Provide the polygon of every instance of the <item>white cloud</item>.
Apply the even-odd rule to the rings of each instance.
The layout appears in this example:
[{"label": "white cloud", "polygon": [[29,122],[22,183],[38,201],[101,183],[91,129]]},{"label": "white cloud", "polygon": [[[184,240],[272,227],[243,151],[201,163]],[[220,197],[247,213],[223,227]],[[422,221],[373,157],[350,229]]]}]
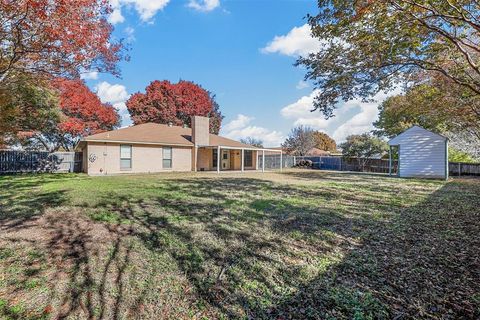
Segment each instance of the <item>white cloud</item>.
[{"label": "white cloud", "polygon": [[359,107],[359,112],[337,127],[333,133],[332,137],[337,141],[344,141],[348,135],[365,133],[374,129],[373,123],[378,119],[379,113],[378,106],[390,96],[400,94],[401,90],[398,89],[388,94],[383,93],[379,93],[373,98],[374,102],[363,102],[360,100],[351,100],[346,103],[345,102],[341,108],[346,109],[351,109],[355,107]]},{"label": "white cloud", "polygon": [[310,87],[309,83],[305,81],[301,80],[297,83],[296,88],[296,89],[300,90]]},{"label": "white cloud", "polygon": [[187,6],[194,9],[198,11],[207,12],[211,11],[220,6],[220,0],[190,0]]},{"label": "white cloud", "polygon": [[317,95],[317,91],[313,91],[310,95],[302,97],[295,102],[285,107],[280,111],[281,115],[285,118],[294,120],[294,126],[304,125],[313,127],[317,129],[325,130],[329,126],[329,121],[324,119],[319,112],[310,112],[314,108],[313,104],[315,96]]},{"label": "white cloud", "polygon": [[124,29],[124,33],[126,34],[126,40],[129,42],[134,42],[136,40],[135,37],[135,29],[132,27],[129,26]]},{"label": "white cloud", "polygon": [[319,91],[313,91],[310,95],[302,97],[295,102],[281,109],[280,113],[284,118],[293,120],[294,126],[302,125],[309,126],[315,129],[324,131],[338,142],[344,141],[347,136],[353,134],[358,134],[371,131],[374,128],[372,123],[378,119],[378,105],[382,102],[389,96],[399,94],[399,89],[388,94],[380,93],[374,97],[374,102],[363,102],[358,99],[338,103],[334,118],[325,119],[322,113],[318,111],[310,112],[314,109],[313,102],[315,97]]},{"label": "white cloud", "polygon": [[80,74],[80,78],[84,80],[94,80],[98,79],[98,72],[96,71],[89,71],[87,72],[83,72]]},{"label": "white cloud", "polygon": [[122,14],[121,10],[121,6],[119,4],[116,8],[112,5],[113,10],[112,11],[108,17],[108,22],[112,24],[116,24],[124,22],[125,19]]},{"label": "white cloud", "polygon": [[266,128],[253,125],[250,124],[255,118],[247,116],[240,114],[238,114],[236,118],[225,125],[222,129],[222,135],[232,139],[238,140],[244,138],[251,137],[259,139],[263,141],[265,146],[279,146],[284,140],[282,133],[277,131],[273,131]]},{"label": "white cloud", "polygon": [[130,96],[127,91],[125,86],[118,84],[111,84],[107,82],[103,81],[98,84],[95,88],[98,96],[103,103],[109,103],[113,105],[118,111],[122,119],[122,125],[126,124],[131,123],[130,116],[126,107],[125,103]]},{"label": "white cloud", "polygon": [[246,127],[254,118],[253,117],[249,117],[242,114],[238,114],[236,119],[233,120],[226,124],[223,128],[226,132],[228,132],[242,128]]},{"label": "white cloud", "polygon": [[121,7],[122,9],[122,4],[119,2],[122,0],[109,0],[109,3],[112,9],[112,11],[108,17],[107,19],[109,23],[114,24],[116,24],[124,22],[125,18],[123,17]]},{"label": "white cloud", "polygon": [[113,24],[122,23],[125,19],[122,14],[122,8],[126,6],[132,6],[139,15],[142,21],[151,23],[153,18],[158,11],[163,10],[170,0],[110,0],[110,4],[113,10],[108,19],[109,22]]},{"label": "white cloud", "polygon": [[316,39],[311,36],[311,30],[309,25],[307,24],[300,27],[295,27],[285,35],[279,36],[275,36],[273,40],[265,47],[261,49],[261,52],[266,54],[271,53],[277,53],[289,56],[302,56],[306,55],[310,53],[317,52],[321,49],[322,45],[320,41]]},{"label": "white cloud", "polygon": [[125,86],[118,84],[111,84],[107,82],[103,81],[98,84],[95,88],[99,97],[102,102],[116,104],[114,103],[124,102],[128,99],[129,95],[128,94]]}]

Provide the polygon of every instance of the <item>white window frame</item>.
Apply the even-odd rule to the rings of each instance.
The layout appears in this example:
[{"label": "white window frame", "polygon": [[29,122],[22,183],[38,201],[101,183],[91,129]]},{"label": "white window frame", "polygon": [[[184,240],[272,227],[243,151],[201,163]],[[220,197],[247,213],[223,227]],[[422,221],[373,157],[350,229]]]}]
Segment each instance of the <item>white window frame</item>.
[{"label": "white window frame", "polygon": [[[165,169],[171,170],[173,167],[173,148],[171,147],[163,147],[162,150],[162,168]],[[168,149],[170,150],[170,158],[165,158],[165,150]],[[166,167],[164,162],[167,160],[168,161],[169,159],[170,163],[170,167]]]},{"label": "white window frame", "polygon": [[[120,144],[120,170],[129,171],[127,170],[132,170],[133,165],[132,161],[133,155],[133,146],[131,145],[122,144],[121,146]],[[122,147],[129,147],[130,149],[130,157],[128,158],[122,158]],[[130,160],[130,166],[128,167],[122,167],[122,160]]]}]

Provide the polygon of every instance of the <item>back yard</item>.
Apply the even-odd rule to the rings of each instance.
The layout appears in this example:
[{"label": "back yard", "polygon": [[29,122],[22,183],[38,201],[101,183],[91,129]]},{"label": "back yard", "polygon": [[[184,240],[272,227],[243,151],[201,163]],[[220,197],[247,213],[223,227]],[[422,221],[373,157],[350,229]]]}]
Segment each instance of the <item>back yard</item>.
[{"label": "back yard", "polygon": [[80,175],[33,175],[0,177],[0,318],[15,319],[60,318],[83,319],[217,319],[228,318],[285,319],[480,318],[480,180],[470,179],[443,181],[404,180],[371,175],[302,171],[287,171],[283,173],[215,174],[174,174],[96,177]]}]

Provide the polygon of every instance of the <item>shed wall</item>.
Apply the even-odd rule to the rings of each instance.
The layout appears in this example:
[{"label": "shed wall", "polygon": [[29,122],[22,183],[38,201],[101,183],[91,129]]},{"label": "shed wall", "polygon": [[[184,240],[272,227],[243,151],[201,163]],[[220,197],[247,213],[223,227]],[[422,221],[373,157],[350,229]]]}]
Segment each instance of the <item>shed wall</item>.
[{"label": "shed wall", "polygon": [[440,136],[421,128],[414,127],[395,138],[395,144],[400,146],[400,177],[417,177],[446,178],[446,167],[447,163],[446,158],[446,139]]}]

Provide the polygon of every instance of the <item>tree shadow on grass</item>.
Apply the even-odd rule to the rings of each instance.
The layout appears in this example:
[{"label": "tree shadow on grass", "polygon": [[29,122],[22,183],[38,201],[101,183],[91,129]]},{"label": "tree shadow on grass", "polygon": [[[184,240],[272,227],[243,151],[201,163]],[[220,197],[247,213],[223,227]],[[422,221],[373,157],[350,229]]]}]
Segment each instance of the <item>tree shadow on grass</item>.
[{"label": "tree shadow on grass", "polygon": [[[373,222],[362,214],[350,215],[357,209],[355,204],[346,205],[343,211],[289,201],[288,197],[308,197],[319,200],[332,199],[337,197],[338,192],[334,190],[317,190],[306,192],[291,186],[277,185],[267,181],[256,179],[217,178],[213,179],[194,179],[165,181],[163,186],[166,196],[132,200],[128,196],[108,195],[98,206],[107,208],[132,223],[133,235],[140,239],[149,250],[167,252],[176,262],[180,270],[185,274],[199,297],[231,318],[260,315],[267,316],[261,311],[288,291],[294,291],[311,276],[309,260],[320,261],[336,255],[335,250],[348,250],[352,243],[348,240],[359,235],[351,226],[363,226]],[[264,193],[273,191],[277,195],[265,197]],[[296,243],[298,236],[303,240]]]},{"label": "tree shadow on grass", "polygon": [[[185,192],[192,197],[179,200],[165,198],[155,199],[147,205],[140,205],[148,218],[143,220],[148,231],[140,236],[151,250],[165,250],[176,260],[179,267],[186,275],[200,297],[231,318],[246,316],[254,318],[305,318],[346,317],[399,318],[422,317],[445,318],[476,318],[480,316],[480,264],[476,250],[480,247],[480,225],[478,212],[480,188],[476,183],[465,184],[455,181],[446,185],[421,202],[409,207],[397,207],[384,197],[382,187],[373,187],[368,191],[373,193],[370,204],[376,209],[391,210],[389,219],[379,219],[367,213],[359,204],[362,199],[352,201],[341,210],[289,201],[288,197],[309,197],[319,199],[334,199],[338,190],[318,190],[307,193],[302,189],[276,185],[260,180],[214,179],[196,179],[182,187],[174,180],[176,192]],[[313,280],[300,276],[305,270],[304,262],[315,258],[331,260],[324,269],[316,261],[317,274]],[[226,191],[241,184],[249,194],[243,201],[231,199]],[[148,207],[165,209],[169,214],[162,219],[152,217]],[[181,246],[175,246],[156,235],[159,230],[173,238]],[[283,196],[262,199],[262,191],[273,189]],[[188,224],[171,223],[170,217],[172,213],[187,220]],[[236,216],[234,207],[226,205],[228,201],[240,207]],[[292,245],[292,235],[301,239]],[[337,261],[335,251],[343,252]],[[201,202],[202,196],[214,200]],[[200,224],[200,229],[188,227]],[[310,256],[302,261],[302,255]]]},{"label": "tree shadow on grass", "polygon": [[[421,202],[405,206],[391,200],[397,192],[389,185],[362,183],[362,192],[352,192],[351,188],[294,186],[257,179],[223,177],[218,178],[164,179],[158,185],[158,192],[128,194],[121,190],[114,190],[100,195],[101,201],[80,207],[68,207],[73,212],[65,213],[63,207],[47,215],[41,225],[47,240],[44,249],[57,273],[48,277],[53,284],[49,298],[58,318],[118,319],[127,317],[176,318],[196,316],[263,319],[384,318],[478,318],[480,298],[478,247],[479,220],[478,215],[480,184],[474,181],[467,183],[451,182]],[[187,300],[182,302],[161,300],[177,292],[167,286],[157,284],[165,270],[161,266],[173,263],[179,279],[182,283],[181,293]],[[147,274],[139,279],[146,283],[142,287],[132,275],[133,266]],[[63,203],[47,202],[53,209]],[[169,310],[161,304],[173,303]],[[385,215],[377,216],[375,211],[383,211]],[[158,291],[168,291],[160,297]]]},{"label": "tree shadow on grass", "polygon": [[14,229],[20,229],[25,228],[33,223],[36,219],[42,215],[47,207],[55,207],[60,206],[66,203],[67,198],[64,190],[49,191],[45,191],[40,188],[46,183],[67,178],[65,176],[59,177],[52,175],[45,176],[41,175],[34,176],[29,175],[25,176],[0,176],[0,188],[3,190],[0,194],[0,232],[5,232]]},{"label": "tree shadow on grass", "polygon": [[480,261],[478,257],[480,226],[478,206],[479,206],[480,184],[466,184],[455,182],[451,182],[431,195],[421,203],[395,214],[390,222],[370,224],[368,232],[361,237],[360,245],[348,251],[341,261],[304,286],[298,287],[295,293],[282,297],[272,306],[255,314],[260,318],[269,318],[314,319],[331,317],[348,318],[354,317],[395,319],[418,318],[449,319],[476,319],[480,317]]},{"label": "tree shadow on grass", "polygon": [[[129,263],[131,246],[128,242],[129,227],[118,224],[102,224],[93,222],[80,210],[71,206],[67,190],[57,190],[51,191],[45,187],[48,183],[71,179],[70,175],[46,175],[0,176],[2,191],[0,195],[0,272],[1,285],[5,285],[5,290],[0,289],[0,317],[4,316],[13,319],[32,319],[49,318],[62,319],[76,317],[90,319],[123,318],[122,300],[124,296],[124,277]],[[31,305],[20,303],[22,299],[33,300]],[[117,293],[113,298],[110,293],[112,289]],[[33,301],[39,301],[38,306]]]}]

